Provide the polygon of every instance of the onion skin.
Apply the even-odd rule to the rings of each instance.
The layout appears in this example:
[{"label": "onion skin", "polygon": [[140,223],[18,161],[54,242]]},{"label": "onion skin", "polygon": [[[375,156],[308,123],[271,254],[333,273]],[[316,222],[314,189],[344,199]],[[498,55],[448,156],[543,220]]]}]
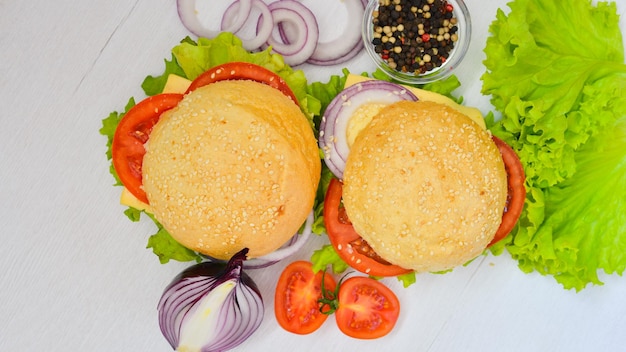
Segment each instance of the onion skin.
[{"label": "onion skin", "polygon": [[260,291],[254,281],[242,270],[248,249],[244,249],[232,257],[228,263],[203,262],[189,267],[174,278],[164,291],[158,305],[159,325],[164,336],[174,350],[193,351],[205,352],[229,350],[239,345],[255,332],[260,325],[264,314],[264,306]]}]

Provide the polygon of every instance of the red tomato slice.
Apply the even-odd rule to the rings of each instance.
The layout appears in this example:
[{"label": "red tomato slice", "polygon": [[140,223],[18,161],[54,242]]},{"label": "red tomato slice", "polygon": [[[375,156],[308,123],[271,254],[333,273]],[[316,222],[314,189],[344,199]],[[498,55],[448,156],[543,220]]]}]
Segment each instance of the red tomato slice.
[{"label": "red tomato slice", "polygon": [[144,203],[149,203],[142,186],[142,163],[145,153],[144,144],[148,139],[153,127],[159,119],[162,113],[176,106],[183,96],[182,94],[159,94],[145,99],[130,109],[123,117],[119,123],[112,142],[112,157],[113,165],[120,180],[125,187],[137,198]]},{"label": "red tomato slice", "polygon": [[274,310],[277,321],[281,327],[290,332],[297,334],[309,334],[316,330],[324,323],[328,316],[320,311],[322,304],[318,301],[323,297],[322,286],[322,275],[324,275],[324,286],[325,290],[334,292],[336,287],[336,282],[330,274],[320,271],[314,274],[311,262],[301,261],[296,261],[286,267],[279,278],[275,293],[275,297]]},{"label": "red tomato slice", "polygon": [[351,277],[340,284],[338,298],[339,304],[335,316],[337,324],[341,331],[348,336],[361,339],[374,339],[387,335],[394,327],[398,319],[400,311],[400,304],[398,298],[387,286],[376,280],[366,277]]},{"label": "red tomato slice", "polygon": [[188,93],[198,88],[206,85],[212,83],[225,80],[251,80],[268,85],[279,90],[293,101],[297,105],[299,105],[298,100],[283,78],[271,71],[261,66],[255,64],[244,62],[230,62],[212,68],[203,73],[194,80],[186,91]]},{"label": "red tomato slice", "polygon": [[502,156],[507,174],[508,192],[505,208],[503,214],[501,225],[496,232],[494,239],[490,243],[488,247],[503,239],[511,232],[518,220],[522,212],[526,196],[525,181],[525,173],[521,162],[514,150],[507,144],[495,136],[491,137],[499,149]]},{"label": "red tomato slice", "polygon": [[329,239],[335,250],[342,259],[348,264],[355,269],[366,274],[374,276],[395,276],[407,273],[411,271],[389,263],[375,253],[365,240],[357,233],[349,220],[344,208],[341,206],[342,190],[342,183],[334,177],[330,182],[325,198],[324,205],[324,220]]}]

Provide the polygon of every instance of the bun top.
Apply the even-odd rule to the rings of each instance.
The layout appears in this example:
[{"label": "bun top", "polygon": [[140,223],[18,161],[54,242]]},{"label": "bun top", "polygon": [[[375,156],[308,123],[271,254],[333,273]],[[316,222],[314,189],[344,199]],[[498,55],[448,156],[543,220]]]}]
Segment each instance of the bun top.
[{"label": "bun top", "polygon": [[197,89],[185,96],[178,106],[164,113],[152,130],[143,161],[143,185],[155,217],[176,241],[193,250],[218,259],[228,259],[243,248],[249,248],[249,258],[261,256],[278,249],[295,234],[311,212],[320,176],[321,163],[316,141],[309,122],[296,104],[278,90],[258,82],[238,80],[213,83]]},{"label": "bun top", "polygon": [[491,240],[500,224],[507,195],[507,176],[501,156],[489,133],[463,114],[442,104],[430,102],[397,102],[382,110],[357,137],[349,155],[344,173],[343,201],[348,215],[356,230],[380,256],[393,264],[420,272],[446,270],[465,263],[480,254]]}]

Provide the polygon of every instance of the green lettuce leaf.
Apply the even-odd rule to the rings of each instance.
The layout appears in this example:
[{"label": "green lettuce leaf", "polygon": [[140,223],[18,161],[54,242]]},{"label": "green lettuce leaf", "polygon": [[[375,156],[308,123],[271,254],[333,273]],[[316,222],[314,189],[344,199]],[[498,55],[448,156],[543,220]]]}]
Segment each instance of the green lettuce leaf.
[{"label": "green lettuce leaf", "polygon": [[575,157],[578,169],[574,176],[557,185],[544,190],[543,197],[544,220],[536,229],[533,236],[523,235],[517,236],[514,245],[507,247],[512,255],[518,259],[522,270],[528,272],[535,270],[543,274],[551,274],[566,288],[582,289],[587,283],[602,284],[598,276],[598,269],[610,274],[615,273],[622,274],[626,267],[626,117],[623,117],[603,134],[595,136],[577,151]]},{"label": "green lettuce leaf", "polygon": [[487,119],[490,130],[514,148],[523,163],[526,175],[527,196],[523,213],[514,231],[503,241],[491,249],[496,255],[507,249],[525,272],[535,271],[552,276],[566,288],[580,290],[588,284],[601,284],[597,274],[600,269],[608,273],[622,273],[626,264],[626,235],[623,216],[614,211],[625,207],[623,168],[626,146],[619,133],[626,113],[626,68],[618,15],[614,3],[598,2],[595,6],[589,0],[572,0],[565,6],[558,0],[516,0],[508,4],[511,10],[507,15],[500,9],[491,25],[485,49],[487,71],[482,77],[484,94],[490,95],[493,106],[503,115],[497,122],[492,115]]},{"label": "green lettuce leaf", "polygon": [[153,252],[159,259],[161,264],[167,263],[171,260],[174,260],[182,262],[192,261],[201,262],[203,258],[197,253],[183,246],[174,239],[152,215],[148,214],[157,226],[158,231],[149,238],[146,248],[151,248]]},{"label": "green lettuce leaf", "polygon": [[342,273],[350,267],[346,262],[342,260],[334,249],[332,245],[328,244],[323,246],[319,249],[314,251],[311,257],[311,261],[313,265],[313,272],[325,271],[330,264],[332,271],[336,274]]},{"label": "green lettuce leaf", "polygon": [[[102,126],[99,131],[101,135],[105,136],[107,138],[106,149],[106,153],[107,160],[112,160],[112,154],[111,149],[115,131],[118,125],[125,113],[129,111],[135,104],[135,100],[131,97],[125,107],[123,112],[120,113],[115,111],[110,113],[108,117],[104,118],[102,121]],[[111,162],[109,170],[115,181],[114,184],[116,186],[121,186],[122,184]]]},{"label": "green lettuce leaf", "polygon": [[178,64],[173,54],[170,60],[164,60],[165,66],[165,71],[160,75],[155,77],[153,76],[147,76],[144,80],[141,86],[147,96],[152,96],[160,93],[164,91],[163,90],[170,74],[172,74],[187,78],[186,74],[183,70]]}]

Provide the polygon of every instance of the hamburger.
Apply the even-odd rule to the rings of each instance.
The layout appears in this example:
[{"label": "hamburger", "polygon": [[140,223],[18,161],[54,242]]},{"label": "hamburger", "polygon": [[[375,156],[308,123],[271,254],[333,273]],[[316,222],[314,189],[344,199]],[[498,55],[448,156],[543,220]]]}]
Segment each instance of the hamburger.
[{"label": "hamburger", "polygon": [[348,155],[343,176],[343,204],[354,229],[369,245],[373,251],[385,261],[400,267],[420,272],[444,271],[465,263],[479,255],[492,240],[501,223],[507,199],[507,174],[502,157],[489,132],[460,111],[440,103],[428,101],[402,101],[387,106],[374,116],[369,124],[358,133]]},{"label": "hamburger", "polygon": [[312,209],[320,176],[321,163],[315,138],[308,120],[297,105],[280,91],[265,84],[247,80],[227,80],[217,82],[195,89],[184,97],[176,107],[163,113],[151,132],[143,160],[142,179],[144,189],[154,216],[176,241],[190,249],[217,259],[227,259],[244,248],[249,248],[248,257],[259,257],[278,249],[296,233]]}]

